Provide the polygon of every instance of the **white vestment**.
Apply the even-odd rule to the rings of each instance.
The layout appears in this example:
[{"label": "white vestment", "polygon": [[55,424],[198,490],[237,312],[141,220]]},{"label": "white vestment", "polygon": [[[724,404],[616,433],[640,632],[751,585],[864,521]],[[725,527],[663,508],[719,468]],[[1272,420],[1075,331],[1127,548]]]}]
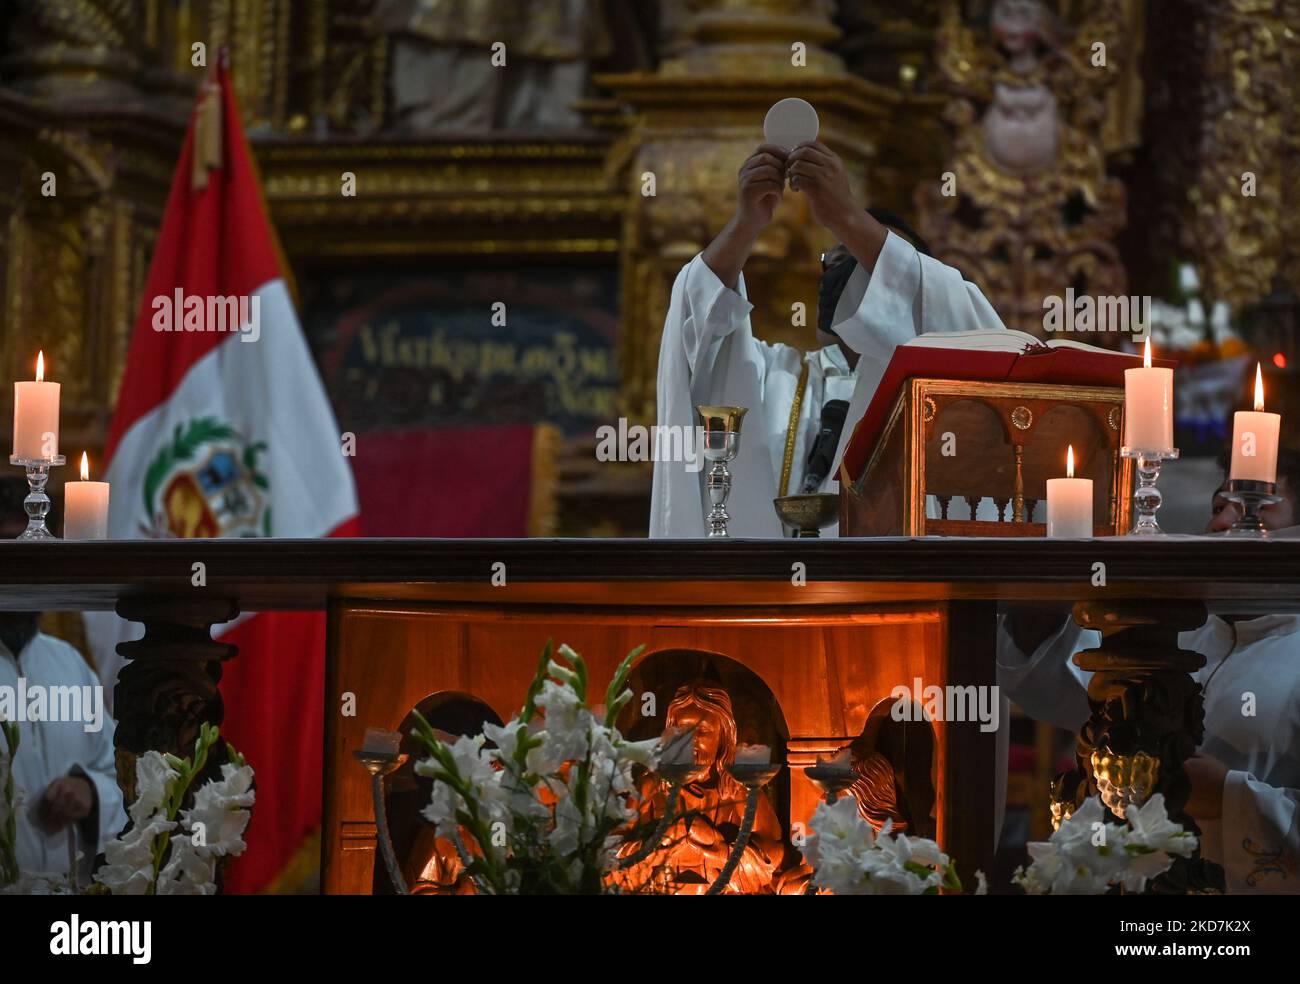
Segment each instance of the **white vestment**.
[{"label": "white vestment", "polygon": [[[88,885],[90,866],[107,841],[118,834],[126,824],[122,794],[116,780],[113,737],[115,728],[105,703],[85,704],[83,688],[101,686],[98,678],[76,649],[65,642],[38,632],[16,658],[0,642],[0,685],[13,694],[20,693],[19,676],[29,698],[24,705],[31,714],[31,696],[39,693],[48,698],[42,717],[67,716],[67,710],[80,708],[82,720],[23,720],[18,714],[19,746],[12,764],[15,786],[23,792],[16,820],[18,866],[24,875],[66,875],[69,869],[69,837],[66,828],[49,835],[36,823],[36,813],[41,797],[51,782],[66,775],[84,776],[96,787],[97,811],[76,826],[81,860],[78,873],[82,886]],[[80,692],[74,703],[69,691],[53,688],[75,688]],[[92,720],[92,705],[100,709],[99,721]]]},{"label": "white vestment", "polygon": [[[980,291],[956,270],[918,252],[905,239],[890,232],[872,273],[859,266],[847,282],[832,330],[861,358],[851,372],[836,345],[806,354],[787,345],[764,343],[753,335],[742,274],[735,291],[726,287],[698,254],[676,277],[662,337],[657,382],[657,425],[695,434],[697,404],[747,406],[738,457],[729,465],[733,486],[727,504],[730,536],[779,538],[784,534],[772,503],[778,493],[794,394],[804,363],[809,364],[787,492],[798,492],[825,401],[846,398],[850,407],[824,490],[838,489],[836,469],[852,429],[867,409],[896,346],[921,333],[1003,328],[1002,322]],[[651,537],[703,537],[707,507],[705,469],[691,470],[688,462],[655,460],[650,527]]]},{"label": "white vestment", "polygon": [[[1300,893],[1300,617],[1273,615],[1230,623],[1213,615],[1203,627],[1179,635],[1179,647],[1204,654],[1207,664],[1193,675],[1204,688],[1205,736],[1198,751],[1227,765],[1221,820],[1199,820],[1202,855],[1224,866],[1228,893]],[[1100,634],[1080,628],[1071,620],[1026,658],[1005,630],[998,631],[998,680],[1005,693],[1032,716],[1075,732],[1090,714],[1085,691],[1090,674],[1072,664],[1073,653],[1100,645]]]}]

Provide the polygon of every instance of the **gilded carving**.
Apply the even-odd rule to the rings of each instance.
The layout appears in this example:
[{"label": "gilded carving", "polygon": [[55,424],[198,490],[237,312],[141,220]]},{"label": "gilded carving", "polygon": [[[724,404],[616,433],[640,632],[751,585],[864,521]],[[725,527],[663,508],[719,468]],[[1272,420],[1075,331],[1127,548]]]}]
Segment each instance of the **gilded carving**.
[{"label": "gilded carving", "polygon": [[1204,85],[1204,115],[1194,183],[1187,193],[1192,215],[1183,230],[1183,246],[1198,258],[1204,294],[1212,300],[1224,300],[1235,306],[1251,304],[1267,294],[1279,272],[1295,278],[1300,251],[1294,246],[1300,227],[1295,215],[1299,202],[1294,163],[1300,151],[1296,103],[1300,93],[1300,3],[1295,0],[1224,0],[1206,7]]},{"label": "gilded carving", "polygon": [[[923,232],[940,258],[955,265],[980,286],[1009,327],[1041,335],[1044,295],[1060,295],[1071,285],[1080,293],[1124,295],[1127,279],[1111,239],[1126,221],[1123,184],[1106,174],[1101,128],[1106,116],[1105,99],[1124,57],[1121,0],[1099,0],[1072,32],[1066,33],[1038,0],[998,0],[992,6],[989,35],[982,36],[963,22],[956,1],[944,5],[935,60],[951,98],[944,116],[953,132],[953,153],[945,168],[952,180],[934,178],[916,188]],[[1097,44],[1104,44],[1105,64],[1097,64]]]}]

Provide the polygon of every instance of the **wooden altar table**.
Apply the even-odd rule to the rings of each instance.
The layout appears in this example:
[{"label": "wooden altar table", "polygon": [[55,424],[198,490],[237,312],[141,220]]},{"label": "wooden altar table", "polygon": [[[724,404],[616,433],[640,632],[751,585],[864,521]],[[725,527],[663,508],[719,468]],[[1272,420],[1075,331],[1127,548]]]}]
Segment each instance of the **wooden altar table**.
[{"label": "wooden altar table", "polygon": [[[646,660],[663,653],[728,674],[771,702],[771,720],[737,720],[742,729],[775,735],[791,768],[780,791],[784,825],[807,821],[817,796],[800,767],[872,730],[865,726],[897,685],[992,686],[995,611],[999,602],[1089,601],[1158,620],[1166,610],[1182,625],[1191,611],[1279,612],[1300,610],[1300,541],[1251,542],[1173,537],[1159,542],[1121,538],[1091,540],[894,538],[760,541],[536,540],[197,540],[55,543],[0,542],[0,610],[113,610],[145,625],[145,637],[122,650],[144,672],[118,683],[119,778],[143,749],[127,744],[143,718],[173,720],[165,750],[183,752],[201,720],[220,716],[220,699],[213,699],[221,662],[237,654],[210,639],[210,627],[242,611],[315,609],[329,612],[322,866],[326,891],[369,892],[374,874],[374,822],[366,776],[352,758],[367,726],[396,730],[410,709],[433,693],[464,693],[504,718],[515,712],[545,639],[569,643],[585,655],[599,687],[629,648],[646,643]],[[970,723],[935,721],[932,830],[966,874],[990,866],[993,846],[995,734]],[[350,691],[359,696],[356,716],[340,715],[340,697]],[[204,565],[205,587],[192,586],[195,563]],[[925,778],[915,773],[906,781],[915,789]]]}]

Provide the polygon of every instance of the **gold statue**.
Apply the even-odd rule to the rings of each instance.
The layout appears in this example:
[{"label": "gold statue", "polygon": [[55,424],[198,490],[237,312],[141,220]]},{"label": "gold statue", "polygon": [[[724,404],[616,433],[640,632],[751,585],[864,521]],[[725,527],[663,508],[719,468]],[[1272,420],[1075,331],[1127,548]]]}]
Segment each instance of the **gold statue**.
[{"label": "gold statue", "polygon": [[[682,818],[672,823],[662,838],[662,847],[640,863],[616,874],[615,881],[626,891],[645,891],[672,894],[704,894],[719,876],[727,861],[743,820],[747,791],[725,771],[735,758],[737,728],[728,692],[699,681],[679,687],[667,711],[667,729],[692,731],[696,772],[682,786],[673,812]],[[781,825],[767,796],[760,796],[752,834],[724,894],[770,894],[774,873],[783,853]],[[651,827],[664,813],[668,785],[653,773],[642,780],[639,823]],[[623,848],[623,857],[633,854],[642,846],[632,841]]]},{"label": "gold statue", "polygon": [[852,765],[858,777],[847,791],[857,799],[859,815],[878,832],[887,821],[892,821],[891,832],[896,834],[908,832],[911,826],[905,802],[900,802],[894,766],[885,756],[875,751],[871,751],[862,756],[854,756]]}]

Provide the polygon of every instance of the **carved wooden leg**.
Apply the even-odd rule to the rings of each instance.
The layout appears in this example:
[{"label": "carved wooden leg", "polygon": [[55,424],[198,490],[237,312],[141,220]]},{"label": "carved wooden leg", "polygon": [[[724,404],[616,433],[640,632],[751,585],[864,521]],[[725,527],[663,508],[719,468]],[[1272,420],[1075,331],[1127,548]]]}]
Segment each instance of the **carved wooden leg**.
[{"label": "carved wooden leg", "polygon": [[[1058,778],[1053,790],[1057,805],[1080,804],[1090,795],[1099,795],[1107,809],[1121,823],[1128,804],[1140,805],[1156,792],[1163,793],[1169,818],[1200,836],[1199,828],[1185,810],[1191,786],[1182,766],[1204,739],[1202,688],[1191,675],[1206,663],[1203,655],[1178,648],[1178,633],[1198,628],[1208,616],[1204,605],[1197,601],[1080,602],[1073,611],[1079,625],[1102,632],[1102,646],[1074,654],[1074,664],[1093,673],[1087,692],[1092,715],[1080,733],[1076,749],[1077,770]],[[1158,894],[1181,894],[1225,891],[1222,867],[1201,858],[1199,850],[1190,858],[1176,859],[1171,870],[1150,884],[1147,891]]]},{"label": "carved wooden leg", "polygon": [[[135,798],[135,764],[137,756],[151,750],[169,752],[180,757],[192,755],[201,723],[221,724],[225,710],[218,689],[222,662],[236,656],[236,647],[212,641],[211,626],[233,619],[239,612],[235,602],[224,599],[125,598],[118,602],[117,614],[130,621],[144,623],[144,638],[119,644],[117,652],[129,661],[121,670],[113,696],[116,720],[115,755],[118,781],[129,805]],[[221,764],[229,760],[223,739],[210,750],[206,768],[191,789],[210,777],[219,777]]]}]

